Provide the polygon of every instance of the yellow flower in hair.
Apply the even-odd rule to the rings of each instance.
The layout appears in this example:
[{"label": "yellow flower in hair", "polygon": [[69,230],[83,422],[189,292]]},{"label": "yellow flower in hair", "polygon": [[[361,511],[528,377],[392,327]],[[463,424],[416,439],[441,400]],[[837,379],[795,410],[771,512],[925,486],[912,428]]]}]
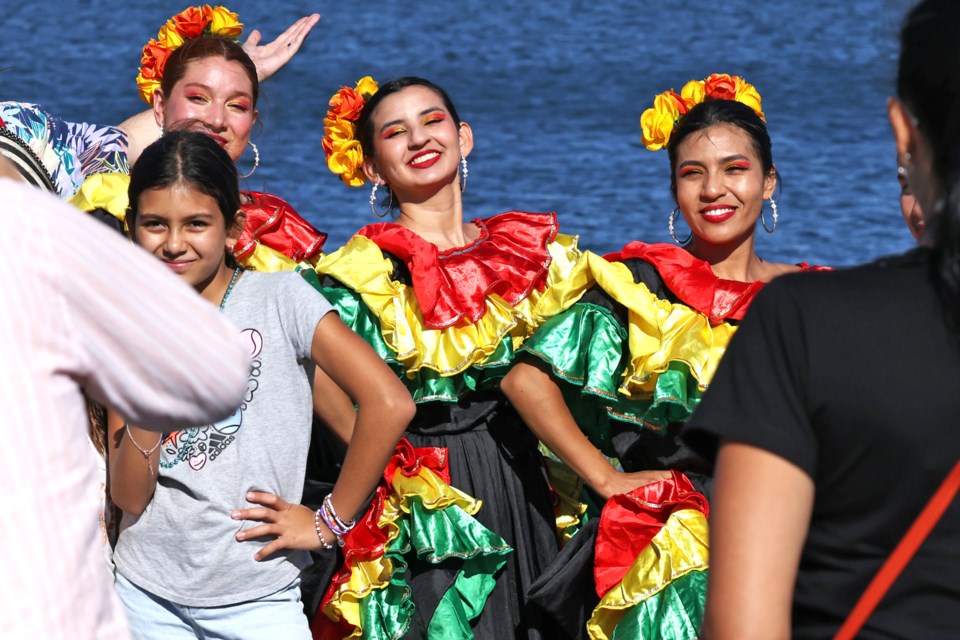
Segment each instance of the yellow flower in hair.
[{"label": "yellow flower in hair", "polygon": [[355,88],[355,92],[359,94],[363,99],[364,101],[368,101],[379,89],[378,83],[369,76],[365,76],[358,81]]},{"label": "yellow flower in hair", "polygon": [[156,40],[152,39],[143,48],[137,83],[141,98],[148,103],[152,103],[154,93],[161,83],[166,62],[172,52],[180,47],[187,40],[206,34],[237,40],[242,33],[242,23],[238,22],[236,14],[221,6],[213,7],[203,5],[189,7],[169,19],[160,29]]},{"label": "yellow flower in hair", "polygon": [[363,157],[362,147],[356,137],[355,123],[367,102],[379,89],[378,84],[368,75],[358,81],[354,88],[342,87],[331,98],[329,102],[330,107],[324,120],[324,136],[321,143],[326,156],[328,168],[349,186],[358,187],[364,184],[366,177],[362,169]]},{"label": "yellow flower in hair", "polygon": [[703,101],[705,95],[704,82],[699,80],[691,80],[683,87],[680,94],[688,110],[697,104]]},{"label": "yellow flower in hair", "polygon": [[169,21],[160,29],[157,38],[158,43],[172,50],[182,46],[186,39],[179,33],[175,24]]},{"label": "yellow flower in hair", "polygon": [[708,100],[725,100],[736,101],[750,107],[765,122],[765,117],[761,109],[761,98],[756,89],[740,77],[726,74],[713,74],[702,80],[692,80],[685,84],[679,95],[672,91],[666,91],[656,96],[653,107],[644,111],[641,116],[642,141],[648,150],[658,150],[668,145],[671,136],[680,118],[696,106]]},{"label": "yellow flower in hair", "polygon": [[230,11],[225,6],[218,6],[210,8],[209,9],[209,29],[211,33],[224,37],[235,39],[239,38],[242,34],[242,29],[243,25],[238,20],[238,14]]},{"label": "yellow flower in hair", "polygon": [[642,142],[650,150],[658,150],[666,146],[680,113],[680,105],[675,93],[670,90],[655,97],[653,108],[645,110],[641,116]]},{"label": "yellow flower in hair", "polygon": [[744,104],[752,108],[761,119],[765,121],[765,116],[761,108],[761,98],[758,92],[754,86],[737,77],[738,82],[736,88],[735,100]]},{"label": "yellow flower in hair", "polygon": [[333,148],[327,159],[327,166],[334,173],[341,176],[352,176],[362,163],[363,157],[362,150],[360,144],[357,140],[348,140],[338,144],[334,144]]}]

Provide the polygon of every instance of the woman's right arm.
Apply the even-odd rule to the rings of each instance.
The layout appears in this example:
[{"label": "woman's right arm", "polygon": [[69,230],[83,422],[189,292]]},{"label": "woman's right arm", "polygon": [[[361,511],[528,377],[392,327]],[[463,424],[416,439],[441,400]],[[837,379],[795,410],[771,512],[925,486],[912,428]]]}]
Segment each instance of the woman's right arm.
[{"label": "woman's right arm", "polygon": [[123,511],[131,515],[140,516],[152,498],[157,484],[157,473],[160,461],[160,445],[164,435],[155,431],[150,431],[127,425],[124,419],[114,411],[107,411],[108,453],[111,500]]},{"label": "woman's right arm", "polygon": [[501,383],[501,388],[532,432],[555,454],[604,499],[617,494],[626,493],[640,486],[672,477],[670,472],[661,470],[626,473],[615,470],[601,453],[582,432],[567,407],[560,389],[544,362],[524,359],[516,363]]}]

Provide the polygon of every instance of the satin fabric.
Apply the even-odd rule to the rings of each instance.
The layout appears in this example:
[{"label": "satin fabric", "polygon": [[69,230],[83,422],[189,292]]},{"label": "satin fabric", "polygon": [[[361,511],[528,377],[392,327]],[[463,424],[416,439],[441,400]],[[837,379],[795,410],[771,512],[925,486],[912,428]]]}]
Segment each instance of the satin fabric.
[{"label": "satin fabric", "polygon": [[[638,258],[653,265],[669,290],[684,303],[706,315],[713,325],[730,320],[741,321],[753,299],[765,283],[760,281],[742,282],[717,277],[708,262],[698,259],[680,246],[660,243],[652,245],[636,241],[628,244],[619,252],[607,254],[605,258],[616,263],[631,258]],[[800,263],[801,270],[821,270],[825,267],[812,267],[806,263]]]},{"label": "satin fabric", "polygon": [[247,259],[254,251],[258,244],[262,244],[287,257],[296,262],[314,262],[319,255],[328,235],[318,231],[298,214],[285,200],[273,195],[259,192],[245,191],[244,195],[250,200],[243,203],[241,207],[247,218],[243,233],[234,247],[234,256],[241,262]]},{"label": "satin fabric", "polygon": [[480,502],[450,486],[445,449],[415,447],[402,438],[375,493],[372,506],[353,530],[344,537],[344,564],[331,583],[321,605],[322,615],[313,620],[314,638],[364,637],[369,638],[396,638],[407,632],[415,612],[404,575],[408,555],[434,565],[454,557],[462,562],[459,575],[438,606],[431,624],[445,625],[454,636],[469,637],[469,621],[478,615],[494,585],[494,576],[512,550],[503,540],[469,517],[481,508]]},{"label": "satin fabric", "polygon": [[[628,638],[629,628],[643,628],[645,635],[638,637],[695,638],[701,621],[705,599],[705,575],[709,562],[708,529],[707,518],[709,511],[706,498],[695,490],[684,474],[673,470],[671,479],[645,485],[629,493],[612,497],[602,511],[595,549],[594,575],[597,592],[601,599],[586,627],[591,638],[605,640],[615,636]],[[618,627],[627,611],[631,622],[622,629]],[[705,574],[701,577],[684,579],[693,572]]]},{"label": "satin fabric", "polygon": [[[401,365],[405,376],[412,378],[423,369],[429,369],[445,377],[455,376],[474,366],[490,367],[510,362],[514,351],[544,320],[574,303],[592,282],[573,238],[559,234],[547,249],[551,259],[543,291],[535,290],[512,306],[495,293],[483,299],[483,313],[476,322],[433,329],[425,326],[418,291],[393,279],[393,266],[374,242],[365,236],[356,235],[342,248],[321,258],[315,267],[318,275],[332,278],[357,293],[377,323],[384,342],[391,351],[390,357]],[[509,342],[506,348],[501,347],[502,342]]]},{"label": "satin fabric", "polygon": [[551,258],[547,248],[557,235],[558,227],[555,214],[531,214],[520,212],[507,212],[485,220],[477,219],[472,222],[480,228],[480,237],[468,246],[442,251],[410,230],[395,223],[379,223],[362,228],[357,233],[370,239],[381,248],[398,257],[408,266],[424,324],[430,329],[441,329],[465,320],[472,323],[477,321],[486,313],[486,298],[495,293],[509,305],[515,305],[534,291],[544,287]]}]

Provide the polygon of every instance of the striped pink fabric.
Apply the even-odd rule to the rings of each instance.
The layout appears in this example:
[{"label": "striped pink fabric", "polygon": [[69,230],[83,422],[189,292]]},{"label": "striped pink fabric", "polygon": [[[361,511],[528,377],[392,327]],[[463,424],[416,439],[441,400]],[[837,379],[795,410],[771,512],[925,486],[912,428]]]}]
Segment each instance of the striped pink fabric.
[{"label": "striped pink fabric", "polygon": [[208,423],[229,415],[242,400],[250,361],[234,326],[157,261],[112,230],[52,196],[6,179],[0,179],[0,406],[0,484],[5,506],[0,522],[0,604],[0,638],[127,638],[126,622],[104,559],[98,521],[101,494],[95,454],[90,444],[82,388],[138,425],[169,428]]}]

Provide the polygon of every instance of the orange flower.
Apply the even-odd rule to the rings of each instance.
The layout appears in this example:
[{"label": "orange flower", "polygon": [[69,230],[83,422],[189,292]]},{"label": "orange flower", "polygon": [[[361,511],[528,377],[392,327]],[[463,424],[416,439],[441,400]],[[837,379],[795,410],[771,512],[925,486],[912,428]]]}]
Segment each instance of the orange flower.
[{"label": "orange flower", "polygon": [[210,9],[209,5],[201,6],[189,7],[169,20],[166,26],[173,28],[186,39],[192,39],[202,34],[206,28],[209,21],[209,13]]},{"label": "orange flower", "polygon": [[354,89],[347,87],[342,87],[331,99],[329,104],[331,108],[328,112],[329,117],[351,120],[356,120],[365,103],[362,97]]},{"label": "orange flower", "polygon": [[727,74],[713,74],[704,80],[704,90],[706,95],[714,99],[732,100],[736,100],[736,82],[734,78]]}]

